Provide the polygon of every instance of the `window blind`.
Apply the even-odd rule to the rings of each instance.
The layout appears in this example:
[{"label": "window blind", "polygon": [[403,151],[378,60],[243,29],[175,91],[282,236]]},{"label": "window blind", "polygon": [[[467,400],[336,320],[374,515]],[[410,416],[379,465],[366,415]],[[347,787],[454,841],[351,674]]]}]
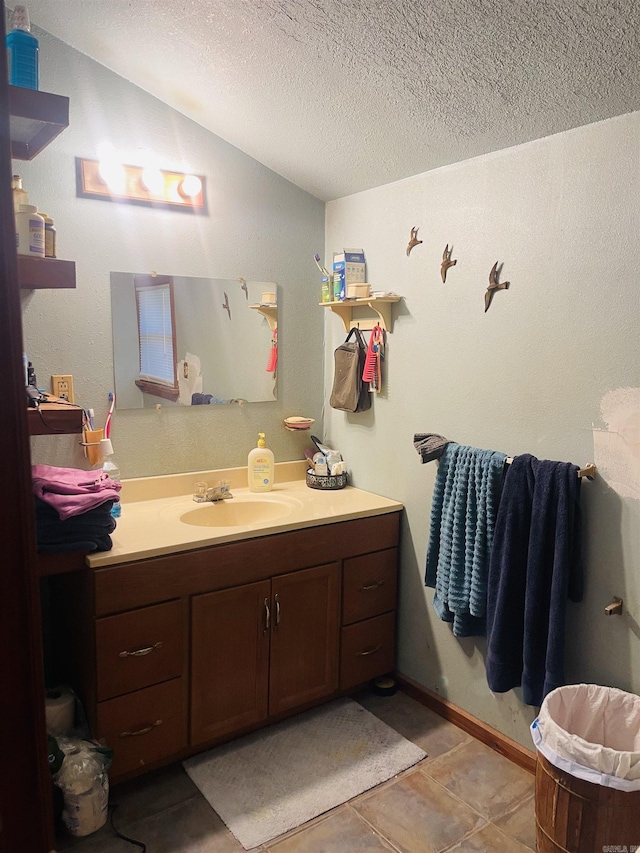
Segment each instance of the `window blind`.
[{"label": "window blind", "polygon": [[173,386],[175,382],[175,355],[173,351],[173,320],[171,312],[170,287],[169,284],[137,288],[139,321],[140,359],[140,377],[156,382]]}]

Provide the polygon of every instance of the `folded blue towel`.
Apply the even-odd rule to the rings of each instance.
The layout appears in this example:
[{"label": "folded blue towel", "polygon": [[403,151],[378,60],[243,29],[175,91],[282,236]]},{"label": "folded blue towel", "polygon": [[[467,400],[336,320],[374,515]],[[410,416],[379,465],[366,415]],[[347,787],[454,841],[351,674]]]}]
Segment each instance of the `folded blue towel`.
[{"label": "folded blue towel", "polygon": [[110,535],[116,527],[116,521],[110,513],[115,501],[109,500],[81,514],[61,520],[56,509],[35,496],[35,519],[37,550],[46,553],[55,553],[73,551],[107,551],[112,549],[112,541]]},{"label": "folded blue towel", "polygon": [[487,579],[494,526],[501,492],[506,454],[494,451],[464,446],[451,442],[445,448],[441,457],[433,495],[425,582],[426,586],[435,588],[433,605],[441,619],[453,623],[453,632],[457,637],[485,635]]}]

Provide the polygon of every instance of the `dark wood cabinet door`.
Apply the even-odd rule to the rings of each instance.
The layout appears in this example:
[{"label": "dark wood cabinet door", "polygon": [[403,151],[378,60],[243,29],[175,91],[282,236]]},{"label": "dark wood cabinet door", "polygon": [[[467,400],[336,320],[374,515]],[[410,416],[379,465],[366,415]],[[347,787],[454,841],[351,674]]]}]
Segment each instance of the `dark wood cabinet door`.
[{"label": "dark wood cabinet door", "polygon": [[339,628],[340,614],[340,572],[338,563],[329,564],[278,576],[272,579],[272,617],[269,713],[276,714],[330,694],[338,688]]},{"label": "dark wood cabinet door", "polygon": [[194,596],[192,600],[191,670],[191,745],[203,743],[258,722],[268,715],[268,696],[270,581],[262,581],[225,590]]}]

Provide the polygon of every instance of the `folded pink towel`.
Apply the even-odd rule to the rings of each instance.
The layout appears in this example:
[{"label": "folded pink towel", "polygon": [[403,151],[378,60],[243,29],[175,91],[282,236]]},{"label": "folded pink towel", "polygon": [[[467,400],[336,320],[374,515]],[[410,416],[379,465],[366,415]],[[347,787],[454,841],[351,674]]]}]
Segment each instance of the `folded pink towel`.
[{"label": "folded pink towel", "polygon": [[36,496],[56,509],[61,520],[84,513],[108,501],[119,501],[120,483],[116,483],[106,474],[99,470],[88,471],[43,465],[32,465],[32,490]]}]

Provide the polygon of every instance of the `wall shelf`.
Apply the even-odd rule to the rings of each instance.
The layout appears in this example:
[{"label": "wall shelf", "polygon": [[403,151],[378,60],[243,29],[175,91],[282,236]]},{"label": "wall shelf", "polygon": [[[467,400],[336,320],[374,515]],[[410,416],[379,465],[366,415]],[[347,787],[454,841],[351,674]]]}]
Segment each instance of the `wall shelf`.
[{"label": "wall shelf", "polygon": [[51,142],[69,123],[69,101],[67,97],[21,87],[9,86],[9,104],[12,158],[23,160],[31,160]]},{"label": "wall shelf", "polygon": [[18,278],[20,289],[53,289],[76,288],[75,262],[53,258],[44,258],[26,255],[18,255]]},{"label": "wall shelf", "polygon": [[257,310],[266,318],[270,328],[273,332],[277,327],[277,305],[257,304],[249,305],[249,308]]},{"label": "wall shelf", "polygon": [[72,434],[82,432],[82,408],[61,401],[52,395],[48,395],[48,402],[39,404],[39,410],[35,408],[28,408],[28,425],[30,435]]},{"label": "wall shelf", "polygon": [[[387,297],[366,297],[329,302],[319,303],[321,307],[328,308],[341,318],[347,332],[352,328],[357,327],[364,331],[371,330],[377,324],[387,331],[392,332],[392,305],[400,301],[403,297],[397,296]],[[368,309],[369,313],[365,315],[360,309]],[[354,318],[354,311],[358,312]]]},{"label": "wall shelf", "polygon": [[[10,133],[12,157],[21,160],[32,160],[69,124],[69,98],[37,90],[13,86],[9,86]],[[36,256],[18,255],[18,281],[20,288],[28,289],[59,288],[76,288],[75,262],[52,258],[41,258]]]}]

